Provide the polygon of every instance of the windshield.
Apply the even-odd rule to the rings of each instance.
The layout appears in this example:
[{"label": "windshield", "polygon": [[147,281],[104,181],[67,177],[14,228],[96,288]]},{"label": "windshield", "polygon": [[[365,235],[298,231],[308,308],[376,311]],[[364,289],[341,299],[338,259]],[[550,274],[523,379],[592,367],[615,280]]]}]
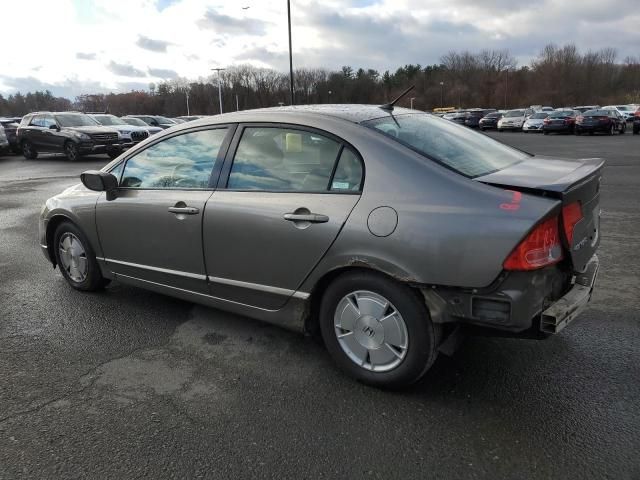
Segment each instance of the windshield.
[{"label": "windshield", "polygon": [[157,123],[166,124],[173,124],[177,123],[168,118],[161,116],[155,116],[157,117],[153,117],[159,122]]},{"label": "windshield", "polygon": [[550,115],[547,113],[536,113],[532,115],[531,115],[530,119],[543,119],[548,117]]},{"label": "windshield", "polygon": [[91,117],[100,123],[100,124],[109,126],[114,125],[127,125],[124,121],[117,117],[113,115],[96,115]]},{"label": "windshield", "polygon": [[487,117],[484,118],[498,118],[502,116],[502,114],[500,113],[494,112],[496,113],[491,113],[485,116]]},{"label": "windshield", "polygon": [[507,112],[504,116],[508,118],[515,117],[523,117],[525,114],[524,110],[514,110]]},{"label": "windshield", "polygon": [[472,178],[488,174],[506,168],[527,158],[527,154],[507,146],[494,140],[487,136],[477,133],[457,124],[426,114],[406,114],[395,116],[389,116],[364,122],[363,125],[375,129],[394,140],[462,175]]},{"label": "windshield", "polygon": [[79,113],[71,113],[67,114],[59,114],[55,116],[58,124],[64,127],[71,127],[94,126],[99,126],[100,124],[91,118],[87,115]]},{"label": "windshield", "polygon": [[147,124],[143,121],[139,119],[130,117],[131,118],[123,118],[122,120],[128,124],[133,125],[145,127],[148,127],[148,124]]}]

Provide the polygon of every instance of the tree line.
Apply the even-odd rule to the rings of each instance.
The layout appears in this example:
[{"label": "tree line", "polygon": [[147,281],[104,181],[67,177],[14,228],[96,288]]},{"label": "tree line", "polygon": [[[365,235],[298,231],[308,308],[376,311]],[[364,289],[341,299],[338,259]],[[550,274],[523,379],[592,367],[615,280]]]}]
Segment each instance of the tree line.
[{"label": "tree line", "polygon": [[[410,106],[412,99],[414,108],[428,110],[441,106],[511,108],[538,104],[558,107],[586,104],[640,103],[640,58],[628,57],[620,61],[615,49],[609,48],[581,53],[574,44],[559,46],[551,44],[545,46],[529,65],[519,66],[509,50],[451,51],[442,56],[439,63],[431,65],[410,64],[400,67],[394,72],[345,66],[338,70],[301,68],[294,71],[295,104],[336,103],[383,104],[410,85],[416,88],[399,103],[404,106]],[[107,111],[116,115],[148,113],[178,116],[187,114],[187,101],[191,114],[219,114],[218,81],[221,87],[224,111],[240,110],[289,104],[289,73],[246,65],[239,65],[227,69],[214,76],[195,80],[179,79],[150,85],[148,90],[123,93],[95,94],[89,93],[78,96],[74,101],[55,96],[49,91],[11,94],[5,97],[0,94],[0,116],[17,116],[38,110],[53,110]]]}]

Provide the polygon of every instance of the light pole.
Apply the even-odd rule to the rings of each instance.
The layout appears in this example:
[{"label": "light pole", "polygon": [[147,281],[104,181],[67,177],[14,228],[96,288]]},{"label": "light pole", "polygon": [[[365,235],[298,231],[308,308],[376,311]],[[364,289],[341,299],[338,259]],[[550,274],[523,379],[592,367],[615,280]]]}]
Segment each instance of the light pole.
[{"label": "light pole", "polygon": [[289,50],[290,84],[290,102],[292,106],[294,103],[294,82],[292,62],[292,46],[291,23],[291,17],[290,0],[287,0],[288,29]]},{"label": "light pole", "polygon": [[236,103],[236,111],[239,111],[239,98],[238,94],[235,95]]},{"label": "light pole", "polygon": [[443,107],[443,94],[444,82],[442,81],[440,82],[441,90],[441,107]]},{"label": "light pole", "polygon": [[416,97],[410,97],[410,109],[413,110],[413,102]]},{"label": "light pole", "polygon": [[186,100],[187,116],[191,115],[190,114],[189,101],[189,94],[188,90],[185,90]]},{"label": "light pole", "polygon": [[225,68],[214,68],[210,69],[213,71],[217,71],[218,75],[218,86],[219,100],[219,104],[220,114],[224,113],[223,112],[222,96],[221,81],[221,76],[220,72],[226,70]]},{"label": "light pole", "polygon": [[509,70],[508,67],[505,71],[505,85],[504,108],[507,109],[508,88],[508,74]]}]

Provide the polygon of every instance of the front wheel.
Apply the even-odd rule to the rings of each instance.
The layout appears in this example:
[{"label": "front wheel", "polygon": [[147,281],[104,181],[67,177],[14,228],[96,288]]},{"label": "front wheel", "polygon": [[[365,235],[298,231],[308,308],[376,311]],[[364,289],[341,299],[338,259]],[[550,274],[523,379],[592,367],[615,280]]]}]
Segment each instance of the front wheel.
[{"label": "front wheel", "polygon": [[612,136],[615,132],[614,126],[612,125],[611,125],[607,133],[608,133],[608,135]]},{"label": "front wheel", "polygon": [[25,140],[22,144],[22,150],[23,154],[26,159],[36,159],[38,155],[38,153],[35,149],[31,142],[27,140]]},{"label": "front wheel", "polygon": [[624,125],[623,123],[619,132],[621,135],[625,134],[626,130],[626,122]]},{"label": "front wheel", "polygon": [[103,277],[90,244],[81,230],[73,224],[65,221],[58,226],[54,233],[53,244],[56,261],[62,274],[71,287],[84,291],[92,291],[99,290],[110,282]]},{"label": "front wheel", "polygon": [[80,159],[81,155],[76,144],[71,141],[67,141],[64,146],[64,150],[65,154],[70,161],[74,162]]},{"label": "front wheel", "polygon": [[341,369],[354,378],[369,385],[386,388],[398,388],[407,386],[419,380],[436,359],[439,339],[439,326],[432,323],[424,301],[418,293],[409,287],[378,274],[367,272],[352,272],[337,278],[328,288],[323,297],[320,312],[320,327],[325,344],[333,359]]}]

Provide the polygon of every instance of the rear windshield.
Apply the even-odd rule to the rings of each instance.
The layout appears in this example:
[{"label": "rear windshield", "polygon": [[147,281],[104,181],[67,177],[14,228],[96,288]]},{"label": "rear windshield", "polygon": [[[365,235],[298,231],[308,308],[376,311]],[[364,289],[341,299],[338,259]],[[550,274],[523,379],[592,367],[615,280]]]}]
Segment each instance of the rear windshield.
[{"label": "rear windshield", "polygon": [[549,117],[552,118],[559,118],[569,116],[573,116],[574,114],[574,112],[569,110],[567,111],[556,111],[550,114]]},{"label": "rear windshield", "polygon": [[610,111],[606,110],[589,110],[583,113],[584,116],[606,116],[610,115]]},{"label": "rear windshield", "polygon": [[394,140],[431,159],[454,171],[471,178],[481,176],[504,169],[527,158],[527,154],[496,141],[485,135],[477,133],[464,127],[428,114],[403,114],[405,115],[389,116],[364,122],[363,125],[374,129]]}]

